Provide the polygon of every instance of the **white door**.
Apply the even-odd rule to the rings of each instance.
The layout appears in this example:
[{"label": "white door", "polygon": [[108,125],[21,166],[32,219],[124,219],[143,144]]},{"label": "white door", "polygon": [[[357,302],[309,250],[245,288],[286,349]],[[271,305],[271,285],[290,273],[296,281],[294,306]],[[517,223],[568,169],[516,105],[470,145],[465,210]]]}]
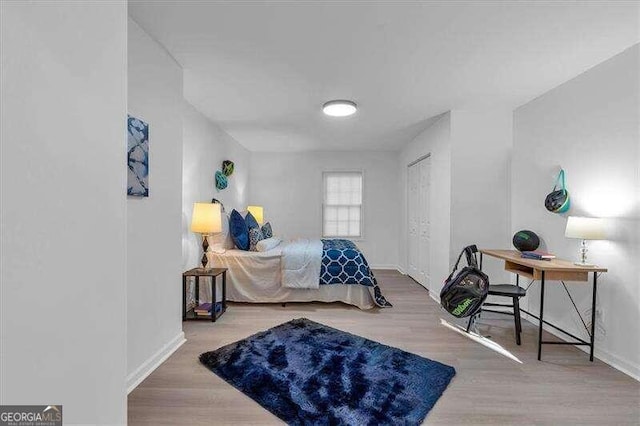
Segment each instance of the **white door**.
[{"label": "white door", "polygon": [[429,215],[430,185],[430,158],[428,157],[418,163],[419,167],[419,185],[418,202],[419,222],[418,269],[419,267],[418,275],[419,277],[418,282],[430,290],[430,219]]},{"label": "white door", "polygon": [[430,283],[430,222],[429,211],[430,189],[430,158],[427,157],[409,166],[407,175],[408,183],[407,223],[408,237],[408,275],[429,290]]},{"label": "white door", "polygon": [[419,267],[418,263],[419,247],[419,232],[418,195],[419,173],[419,163],[409,167],[407,177],[408,181],[407,186],[408,190],[407,217],[408,243],[408,275],[418,282],[419,279]]}]

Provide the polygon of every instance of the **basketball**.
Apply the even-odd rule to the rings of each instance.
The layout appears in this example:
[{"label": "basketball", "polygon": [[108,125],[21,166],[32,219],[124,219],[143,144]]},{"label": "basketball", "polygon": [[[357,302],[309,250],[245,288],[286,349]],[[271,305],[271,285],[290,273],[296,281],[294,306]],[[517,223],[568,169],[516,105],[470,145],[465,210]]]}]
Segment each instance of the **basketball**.
[{"label": "basketball", "polygon": [[527,251],[534,251],[538,248],[540,244],[540,240],[538,236],[534,232],[527,230],[521,230],[514,234],[512,241],[513,245],[517,250],[522,252]]}]

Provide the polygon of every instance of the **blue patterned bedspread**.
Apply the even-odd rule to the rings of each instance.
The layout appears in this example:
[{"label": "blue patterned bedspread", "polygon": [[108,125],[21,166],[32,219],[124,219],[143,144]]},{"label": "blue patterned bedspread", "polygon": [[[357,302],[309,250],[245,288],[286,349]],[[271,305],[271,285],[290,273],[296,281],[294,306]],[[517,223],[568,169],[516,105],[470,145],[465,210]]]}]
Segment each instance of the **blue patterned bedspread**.
[{"label": "blue patterned bedspread", "polygon": [[390,307],[392,306],[383,296],[375,278],[363,254],[353,242],[345,239],[322,239],[323,247],[322,261],[320,275],[320,285],[342,284],[355,285],[361,285],[369,287],[377,305],[381,307]]}]

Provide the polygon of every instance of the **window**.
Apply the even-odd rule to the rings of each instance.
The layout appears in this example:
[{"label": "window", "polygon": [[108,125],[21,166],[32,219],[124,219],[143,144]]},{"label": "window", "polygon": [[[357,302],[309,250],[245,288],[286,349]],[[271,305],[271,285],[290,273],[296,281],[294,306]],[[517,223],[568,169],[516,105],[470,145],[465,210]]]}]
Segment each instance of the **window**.
[{"label": "window", "polygon": [[362,204],[363,176],[362,172],[326,172],[323,174],[324,188],[323,215],[323,236],[328,237],[362,237]]}]

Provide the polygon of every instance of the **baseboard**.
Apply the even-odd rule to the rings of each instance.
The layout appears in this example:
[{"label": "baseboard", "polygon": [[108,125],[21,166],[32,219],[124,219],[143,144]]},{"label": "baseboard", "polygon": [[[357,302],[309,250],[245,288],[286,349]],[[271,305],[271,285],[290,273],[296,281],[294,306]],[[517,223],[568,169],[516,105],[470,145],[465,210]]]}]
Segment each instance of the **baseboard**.
[{"label": "baseboard", "polygon": [[184,332],[181,331],[180,333],[149,358],[140,366],[135,371],[128,375],[126,380],[127,386],[127,395],[131,392],[146,378],[167,359],[181,346],[186,342]]},{"label": "baseboard", "polygon": [[[640,381],[640,366],[634,364],[622,359],[615,355],[605,350],[598,348],[597,343],[594,353],[594,357],[607,364],[638,381]],[[552,328],[545,325],[543,329],[558,338],[564,341],[569,341],[567,337],[560,332]],[[523,312],[521,316],[525,320],[538,327],[538,320]],[[589,348],[585,346],[574,346],[585,353],[589,353]],[[544,347],[543,349],[543,355],[544,353]]]},{"label": "baseboard", "polygon": [[385,264],[382,264],[378,265],[370,265],[370,269],[387,270],[399,270],[399,268],[397,265]]}]

